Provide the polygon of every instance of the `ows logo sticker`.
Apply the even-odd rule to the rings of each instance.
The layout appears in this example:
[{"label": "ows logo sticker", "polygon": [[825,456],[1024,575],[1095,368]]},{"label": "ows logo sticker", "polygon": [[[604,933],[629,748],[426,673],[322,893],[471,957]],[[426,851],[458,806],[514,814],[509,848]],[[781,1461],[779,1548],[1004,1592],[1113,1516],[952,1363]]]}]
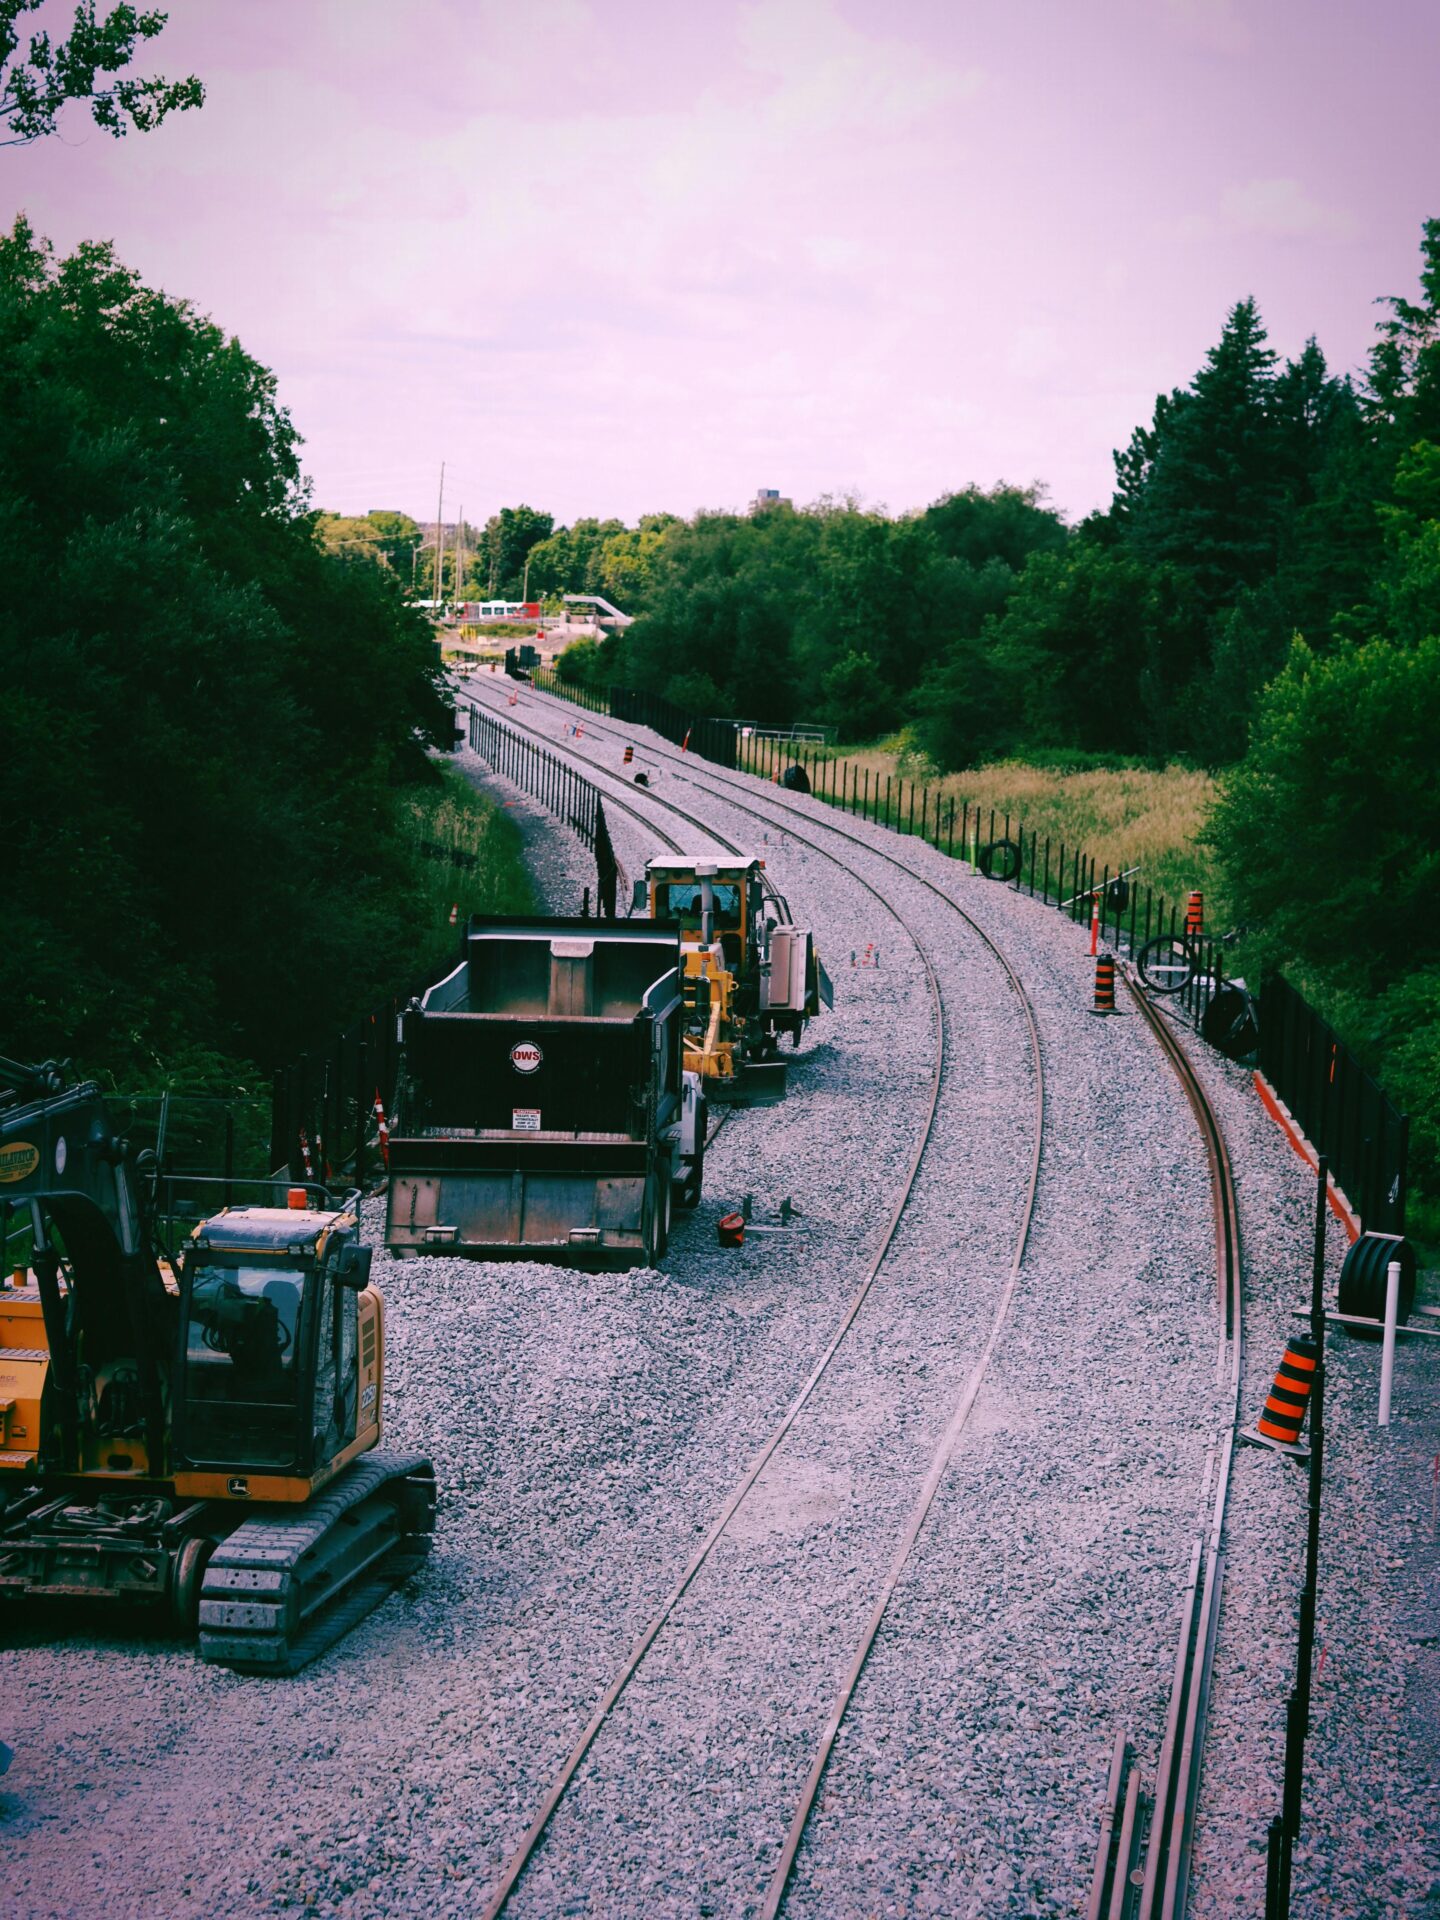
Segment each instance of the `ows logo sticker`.
[{"label": "ows logo sticker", "polygon": [[40,1160],[40,1150],[34,1144],[25,1142],[14,1142],[0,1148],[0,1183],[14,1183],[26,1178],[38,1167]]}]

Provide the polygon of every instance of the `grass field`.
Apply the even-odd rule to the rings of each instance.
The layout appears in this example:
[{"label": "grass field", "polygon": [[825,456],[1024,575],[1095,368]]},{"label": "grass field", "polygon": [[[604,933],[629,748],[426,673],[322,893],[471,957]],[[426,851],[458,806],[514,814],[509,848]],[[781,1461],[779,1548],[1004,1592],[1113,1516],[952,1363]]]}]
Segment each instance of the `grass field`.
[{"label": "grass field", "polygon": [[[1012,834],[1021,829],[1093,857],[1098,868],[1116,872],[1139,866],[1138,885],[1174,901],[1196,888],[1205,892],[1207,925],[1222,931],[1230,923],[1214,860],[1199,838],[1216,792],[1212,776],[1188,767],[1109,766],[1071,767],[1015,758],[940,778],[913,768],[917,821],[923,793],[932,819],[937,800],[947,821],[952,800],[957,809],[981,809],[986,820],[993,809],[998,834],[1008,816]],[[888,741],[872,748],[828,750],[819,756],[825,767],[820,780],[834,779],[849,789],[857,778],[863,796],[867,772],[872,797],[890,785],[893,813],[908,812],[913,767],[901,741]],[[896,789],[903,780],[903,802]]]}]

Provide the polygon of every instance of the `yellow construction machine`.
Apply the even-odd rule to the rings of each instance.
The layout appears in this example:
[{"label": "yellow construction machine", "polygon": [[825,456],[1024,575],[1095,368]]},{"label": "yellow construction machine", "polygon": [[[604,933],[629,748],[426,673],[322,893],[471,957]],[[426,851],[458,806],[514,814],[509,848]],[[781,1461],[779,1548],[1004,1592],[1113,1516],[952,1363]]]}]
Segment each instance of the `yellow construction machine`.
[{"label": "yellow construction machine", "polygon": [[656,920],[677,923],[681,931],[682,983],[686,1007],[685,1067],[698,1073],[707,1099],[758,1104],[784,1097],[786,1069],[777,1057],[780,1037],[788,1033],[797,1047],[806,1022],[834,1002],[832,988],[808,930],[795,926],[787,903],[766,876],[764,859],[717,860],[658,857],[649,860],[645,880],[636,882],[634,906]]},{"label": "yellow construction machine", "polygon": [[139,1603],[166,1611],[177,1629],[198,1634],[201,1657],[248,1673],[292,1673],[330,1645],[424,1560],[433,1524],[436,1488],[428,1459],[380,1452],[384,1316],[354,1206],[317,1186],[279,1190],[287,1204],[228,1205],[192,1229],[173,1262],[160,1258],[153,1215],[153,1171],[117,1132],[97,1086],[66,1083],[62,1069],[0,1060],[0,1201],[25,1258],[8,1258],[0,1300],[0,1597]]}]

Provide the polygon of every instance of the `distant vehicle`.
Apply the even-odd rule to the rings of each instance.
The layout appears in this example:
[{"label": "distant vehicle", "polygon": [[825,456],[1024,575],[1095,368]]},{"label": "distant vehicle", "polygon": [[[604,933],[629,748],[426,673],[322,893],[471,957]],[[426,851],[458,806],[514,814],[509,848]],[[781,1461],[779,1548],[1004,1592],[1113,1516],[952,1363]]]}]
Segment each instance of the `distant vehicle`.
[{"label": "distant vehicle", "polygon": [[541,612],[541,603],[528,601],[516,602],[492,599],[483,601],[468,601],[458,604],[455,611],[457,619],[467,624],[484,624],[490,622],[523,621],[538,618]]}]

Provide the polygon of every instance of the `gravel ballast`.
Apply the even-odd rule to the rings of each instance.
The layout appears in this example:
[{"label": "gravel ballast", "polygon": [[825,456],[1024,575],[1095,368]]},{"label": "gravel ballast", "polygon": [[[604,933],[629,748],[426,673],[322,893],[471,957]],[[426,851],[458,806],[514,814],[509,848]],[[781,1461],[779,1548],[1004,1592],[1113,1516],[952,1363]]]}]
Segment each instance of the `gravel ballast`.
[{"label": "gravel ballast", "polygon": [[[990,1333],[1018,1230],[1031,1144],[1034,1067],[1018,1002],[995,959],[951,907],[883,856],[928,877],[985,927],[1022,978],[1039,1026],[1047,1104],[1035,1218],[1008,1313],[973,1410],[850,1706],[786,1899],[792,1914],[1073,1914],[1084,1898],[1110,1744],[1122,1724],[1154,1767],[1206,1452],[1221,1413],[1208,1174],[1181,1090],[1139,1018],[1093,1019],[1083,931],[922,846],[831,812],[714,768],[630,728],[653,768],[653,790],[760,854],[836,977],[836,1011],[810,1027],[783,1106],[735,1113],[710,1145],[702,1208],[677,1224],[664,1272],[592,1275],[534,1264],[375,1260],[387,1313],[387,1443],[431,1454],[442,1494],[432,1563],[312,1669],[288,1682],[241,1680],[128,1626],[25,1620],[7,1664],[4,1734],[18,1750],[0,1805],[14,1911],[21,1915],[330,1912],[352,1916],[474,1915],[614,1672],[810,1370],[877,1248],[930,1105],[937,1012],[922,953],[933,967],[944,1021],[944,1081],[914,1198],[850,1335],[600,1734],[509,1907],[518,1915],[743,1915],[757,1911],[825,1715],[937,1441]],[[1345,1351],[1333,1363],[1320,1680],[1298,1911],[1421,1913],[1432,1858],[1424,1795],[1400,1793],[1395,1772],[1415,1739],[1377,1561],[1404,1558],[1393,1527],[1355,1498],[1395,1455],[1373,1432],[1375,1355]],[[1293,1605],[1276,1603],[1304,1532],[1302,1476],[1269,1454],[1237,1455],[1225,1597],[1194,1877],[1196,1914],[1254,1913],[1253,1868],[1279,1794],[1276,1755],[1293,1642]],[[1203,1056],[1238,1171],[1251,1297],[1244,1407],[1253,1417],[1308,1271],[1311,1183],[1237,1070]],[[511,805],[546,903],[573,911],[588,858],[465,752],[458,763]],[[602,769],[596,782],[619,796],[619,743],[607,722],[573,739],[573,711],[524,689],[512,716]],[[606,808],[618,856],[632,874],[667,840],[697,839],[638,791],[626,797],[657,829]],[[720,1249],[713,1220],[748,1192],[763,1223],[793,1197],[802,1231]],[[1404,1352],[1396,1414],[1423,1392],[1423,1355]],[[1429,1489],[1409,1486],[1418,1529],[1429,1527]],[[1417,1588],[1409,1559],[1388,1584]]]}]

